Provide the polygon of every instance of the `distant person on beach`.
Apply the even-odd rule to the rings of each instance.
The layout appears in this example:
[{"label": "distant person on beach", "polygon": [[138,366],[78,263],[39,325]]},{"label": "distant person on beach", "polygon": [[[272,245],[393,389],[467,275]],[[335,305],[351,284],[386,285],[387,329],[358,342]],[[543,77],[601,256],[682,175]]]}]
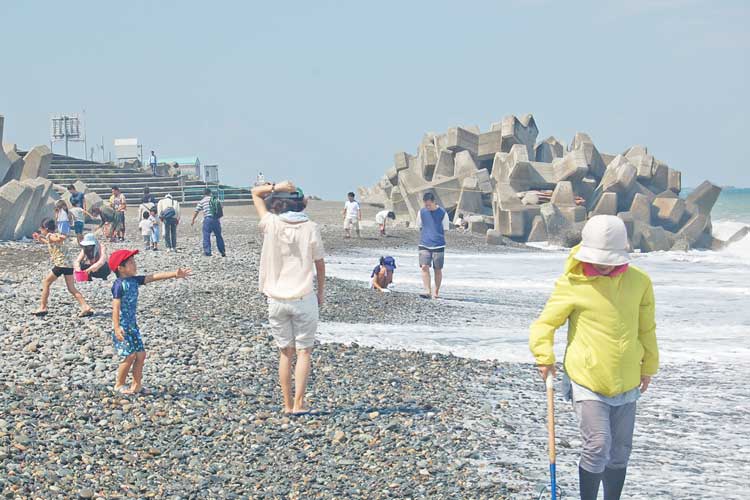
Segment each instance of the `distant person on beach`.
[{"label": "distant person on beach", "polygon": [[48,301],[51,285],[62,275],[68,290],[78,302],[81,309],[78,317],[88,317],[94,314],[93,309],[88,305],[83,296],[75,286],[73,274],[74,270],[70,263],[64,246],[66,239],[65,235],[56,233],[57,227],[55,219],[45,219],[40,226],[40,233],[33,233],[33,240],[47,245],[53,267],[49,273],[42,282],[43,289],[40,301],[40,306],[33,314],[37,316],[46,316],[48,312]]},{"label": "distant person on beach", "polygon": [[374,268],[371,274],[371,287],[380,292],[391,292],[388,288],[392,283],[393,279],[393,274],[396,268],[396,263],[394,258],[390,256],[385,257],[380,257],[379,265]]},{"label": "distant person on beach", "polygon": [[88,281],[92,281],[93,278],[107,280],[111,272],[108,263],[109,254],[105,245],[99,242],[93,233],[89,233],[85,235],[80,243],[82,249],[78,256],[74,262],[74,271],[85,271],[88,275]]},{"label": "distant person on beach", "polygon": [[76,206],[81,208],[85,210],[86,209],[85,202],[85,194],[76,190],[78,189],[73,184],[67,185],[67,189],[70,194],[69,202],[72,207]]},{"label": "distant person on beach", "polygon": [[145,205],[156,205],[157,201],[154,195],[150,193],[150,189],[149,187],[145,187],[144,189],[144,193],[142,197],[141,203]]},{"label": "distant person on beach", "polygon": [[156,251],[158,250],[158,245],[160,238],[160,227],[159,220],[157,216],[157,209],[154,205],[149,211],[149,220],[152,226],[151,241],[151,250]]},{"label": "distant person on beach", "polygon": [[[139,287],[155,281],[177,278],[186,278],[191,274],[191,270],[180,268],[173,272],[152,274],[147,276],[137,275],[137,267],[134,257],[139,250],[117,250],[109,257],[109,266],[115,273],[117,277],[112,287],[112,319],[114,351],[121,357],[116,376],[115,391],[133,395],[143,390],[142,380],[143,368],[145,363],[146,353],[136,319],[136,315]],[[133,380],[131,386],[126,389],[127,378],[132,366]]]},{"label": "distant person on beach", "polygon": [[395,220],[396,216],[394,212],[388,210],[384,210],[378,212],[375,217],[375,220],[379,227],[379,231],[381,236],[386,236],[386,224],[388,219]]},{"label": "distant person on beach", "polygon": [[54,210],[57,232],[62,235],[68,236],[71,230],[71,217],[68,206],[65,200],[60,199],[56,201]]},{"label": "distant person on beach", "polygon": [[112,193],[109,199],[109,203],[114,212],[114,217],[112,227],[112,237],[124,242],[126,229],[125,224],[125,215],[127,208],[127,202],[125,197],[118,186],[112,186]]},{"label": "distant person on beach", "polygon": [[153,176],[157,176],[157,164],[158,166],[157,158],[154,151],[152,150],[150,154],[149,162],[150,168],[151,166],[152,174]]},{"label": "distant person on beach", "polygon": [[[324,249],[318,225],[310,220],[304,211],[307,201],[302,192],[289,181],[253,187],[252,193],[254,206],[260,219],[259,226],[264,238],[260,261],[259,283],[261,291],[267,297],[270,330],[280,351],[279,366],[279,376],[285,413],[298,415],[310,412],[305,400],[305,394],[311,367],[311,359],[319,316],[319,308],[324,302],[325,270]],[[297,357],[295,369],[295,389],[292,393],[291,376],[295,351]],[[317,295],[313,284],[315,275],[317,283]]]},{"label": "distant person on beach", "polygon": [[566,399],[571,399],[578,418],[583,447],[579,464],[580,495],[582,500],[595,500],[602,482],[606,500],[620,500],[631,450],[636,413],[636,402],[647,389],[658,368],[659,360],[656,335],[654,293],[650,278],[644,271],[629,264],[627,230],[622,220],[615,216],[599,215],[588,220],[583,230],[581,244],[571,250],[563,274],[557,281],[553,292],[540,316],[531,326],[529,345],[543,379],[555,376],[554,333],[561,325],[568,324],[566,355],[564,361],[564,381]]},{"label": "distant person on beach", "polygon": [[344,220],[345,238],[351,238],[351,232],[352,226],[356,231],[357,237],[360,238],[360,222],[362,217],[360,204],[355,199],[355,192],[348,192],[348,199],[345,203],[344,210],[343,209]]},{"label": "distant person on beach", "polygon": [[[428,192],[423,195],[424,206],[417,214],[416,226],[420,229],[419,260],[424,288],[424,293],[419,295],[424,298],[438,298],[442,282],[445,250],[446,243],[445,238],[445,231],[449,229],[449,218],[447,212],[436,204],[433,193]],[[431,285],[430,267],[434,269],[434,295]]]},{"label": "distant person on beach", "polygon": [[142,219],[139,223],[139,226],[145,247],[145,250],[150,250],[152,246],[152,241],[153,223],[151,220],[149,211],[142,211]]},{"label": "distant person on beach", "polygon": [[191,224],[191,226],[195,224],[196,219],[199,213],[203,213],[203,224],[202,228],[203,244],[203,251],[205,256],[211,256],[212,252],[211,237],[212,232],[215,235],[217,247],[222,257],[226,257],[225,247],[220,220],[223,216],[223,208],[217,196],[207,187],[204,191],[204,196],[196,205]]},{"label": "distant person on beach", "polygon": [[165,243],[168,251],[176,252],[177,229],[180,219],[180,203],[174,200],[171,194],[167,194],[157,205],[157,211],[159,218],[163,224]]},{"label": "distant person on beach", "polygon": [[258,172],[254,186],[261,186],[266,184],[267,183],[264,175],[262,172]]},{"label": "distant person on beach", "polygon": [[463,214],[459,212],[455,225],[457,228],[463,232],[467,231],[469,226],[468,220],[465,219]]},{"label": "distant person on beach", "polygon": [[113,240],[113,230],[114,210],[108,204],[104,204],[100,207],[94,208],[91,209],[91,214],[93,218],[99,218],[100,222],[99,226],[95,232],[95,233],[104,235],[108,239]]},{"label": "distant person on beach", "polygon": [[79,199],[74,204],[73,197],[71,197],[71,207],[69,211],[74,232],[78,243],[80,244],[82,240],[85,227],[85,220],[86,216],[91,216],[91,214],[78,205]]}]

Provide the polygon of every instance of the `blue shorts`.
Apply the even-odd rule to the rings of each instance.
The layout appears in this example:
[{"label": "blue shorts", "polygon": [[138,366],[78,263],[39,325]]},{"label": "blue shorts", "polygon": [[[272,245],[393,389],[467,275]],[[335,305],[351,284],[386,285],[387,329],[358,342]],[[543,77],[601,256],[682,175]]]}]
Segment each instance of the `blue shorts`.
[{"label": "blue shorts", "polygon": [[84,222],[82,221],[78,221],[78,220],[74,222],[74,231],[76,235],[80,235],[83,234],[84,228]]},{"label": "blue shorts", "polygon": [[144,352],[145,350],[139,329],[135,328],[129,328],[131,329],[122,328],[125,332],[123,341],[118,341],[113,331],[112,337],[115,351],[120,357],[127,357],[138,352]]},{"label": "blue shorts", "polygon": [[158,225],[154,225],[154,226],[151,233],[151,242],[154,243],[158,243],[159,241],[160,233],[160,229]]},{"label": "blue shorts", "polygon": [[69,221],[58,221],[57,224],[57,232],[59,233],[67,236],[70,232],[71,228]]}]

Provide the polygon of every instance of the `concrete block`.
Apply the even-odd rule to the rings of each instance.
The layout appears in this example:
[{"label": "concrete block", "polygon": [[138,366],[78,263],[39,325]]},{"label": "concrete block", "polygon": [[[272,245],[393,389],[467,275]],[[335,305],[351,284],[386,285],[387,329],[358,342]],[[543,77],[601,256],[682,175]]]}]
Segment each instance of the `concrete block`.
[{"label": "concrete block", "polygon": [[501,145],[502,151],[510,151],[513,145],[520,144],[526,148],[528,158],[534,158],[534,147],[538,133],[538,129],[534,119],[530,113],[519,119],[512,115],[506,117],[502,120],[500,128],[502,137],[502,143]]},{"label": "concrete block", "polygon": [[447,149],[441,149],[438,154],[437,161],[433,178],[435,179],[445,177],[453,177],[455,174],[455,165],[453,153]]},{"label": "concrete block", "polygon": [[679,228],[679,224],[685,214],[686,208],[686,204],[684,200],[676,197],[672,198],[668,197],[657,196],[651,205],[654,207],[653,214],[657,224],[671,231],[675,231]]},{"label": "concrete block", "polygon": [[725,245],[730,245],[739,241],[747,237],[750,232],[750,226],[744,226],[736,232],[725,241]]},{"label": "concrete block", "polygon": [[591,175],[597,179],[601,179],[606,169],[606,165],[602,157],[590,137],[586,133],[578,132],[571,143],[570,151],[580,151]]},{"label": "concrete block", "polygon": [[[463,213],[465,217],[468,214],[483,214],[485,210],[484,209],[482,194],[478,189],[476,185],[476,180],[471,178],[466,178],[458,200],[455,212],[456,214]],[[473,183],[473,186],[469,185]]]},{"label": "concrete block", "polygon": [[18,155],[16,145],[12,144],[2,143],[3,148],[1,153],[0,151],[0,164],[2,161],[2,152],[4,152],[6,157],[10,164],[8,169],[4,177],[0,177],[0,185],[8,182],[11,180],[20,180],[24,164],[23,158]]},{"label": "concrete block", "polygon": [[506,210],[502,209],[497,211],[496,215],[495,228],[504,236],[517,239],[523,239],[526,234],[525,209],[521,208],[522,209],[516,209]]},{"label": "concrete block", "polygon": [[392,189],[390,197],[390,207],[393,212],[400,218],[404,218],[408,217],[410,213],[402,195],[399,187],[396,186]]},{"label": "concrete block", "polygon": [[655,161],[651,180],[647,187],[655,193],[660,193],[668,189],[669,185],[668,179],[669,175],[669,167],[664,163],[659,161]]},{"label": "concrete block", "polygon": [[498,183],[495,185],[494,198],[495,203],[499,209],[520,209],[524,206],[518,197],[515,190],[508,184],[502,183]]},{"label": "concrete block", "polygon": [[488,230],[492,228],[491,224],[488,224],[484,217],[480,215],[473,216],[468,216],[468,231],[471,233],[484,235]]},{"label": "concrete block", "polygon": [[[634,227],[635,220],[633,216],[630,212],[621,212],[616,215],[624,222],[627,231],[628,237],[632,245],[634,238],[635,234]],[[631,245],[631,248],[635,248],[635,246]]]},{"label": "concrete block", "polygon": [[53,155],[50,149],[44,145],[40,145],[32,148],[24,157],[24,164],[21,176],[21,180],[29,179],[38,177],[42,177],[46,178],[48,174]]},{"label": "concrete block", "polygon": [[16,180],[13,180],[0,187],[0,240],[10,240],[14,238],[16,227],[25,210],[27,209],[28,202],[32,195],[32,189]]},{"label": "concrete block", "polygon": [[392,186],[396,186],[398,182],[398,171],[394,166],[387,170],[385,175],[386,175]]},{"label": "concrete block", "polygon": [[637,171],[635,167],[622,155],[617,155],[607,167],[600,184],[603,192],[610,192],[625,193],[630,191],[636,179]]},{"label": "concrete block", "polygon": [[[4,148],[0,148],[0,183],[2,183],[5,178],[10,170],[12,162],[5,154]],[[4,116],[0,114],[0,144],[2,144],[3,133],[4,129]]]},{"label": "concrete block", "polygon": [[421,172],[422,177],[427,181],[431,181],[435,171],[437,160],[437,151],[434,145],[426,144],[419,147],[418,155],[417,157]]},{"label": "concrete block", "polygon": [[694,213],[676,234],[677,238],[684,240],[689,244],[691,248],[694,248],[705,231],[709,227],[710,221],[709,216],[699,213]]},{"label": "concrete block", "polygon": [[592,211],[592,215],[617,215],[618,211],[617,198],[618,197],[617,193],[611,192],[602,193]]},{"label": "concrete block", "polygon": [[548,237],[546,227],[543,219],[541,215],[539,215],[534,217],[531,225],[531,229],[528,236],[527,241],[530,242],[540,242],[547,241]]},{"label": "concrete block", "polygon": [[40,177],[23,181],[21,183],[31,189],[31,193],[21,216],[19,216],[15,230],[14,239],[20,239],[24,237],[30,237],[32,233],[38,229],[40,224],[44,218],[53,216],[54,210],[47,212],[45,208],[50,196],[53,191],[53,183],[44,178]]},{"label": "concrete block", "polygon": [[456,153],[454,158],[455,168],[455,177],[464,178],[473,175],[477,172],[478,168],[473,156],[469,151],[464,150]]},{"label": "concrete block", "polygon": [[681,193],[681,172],[670,168],[668,171],[668,184],[667,188],[677,194]]},{"label": "concrete block", "polygon": [[693,214],[698,213],[708,217],[721,192],[721,188],[708,181],[704,181],[687,196],[686,202],[688,210]]},{"label": "concrete block", "polygon": [[550,202],[559,207],[570,206],[576,206],[575,198],[572,183],[568,181],[562,181],[557,184],[552,194]]},{"label": "concrete block", "polygon": [[633,198],[629,211],[637,221],[650,225],[651,223],[651,203],[647,197],[640,193],[636,193]]},{"label": "concrete block", "polygon": [[586,208],[582,206],[564,206],[558,208],[561,214],[572,223],[577,223],[586,221],[587,213]]},{"label": "concrete block", "polygon": [[103,204],[103,199],[96,193],[92,191],[85,194],[85,200],[86,210],[90,212],[93,209],[97,208],[101,208]]},{"label": "concrete block", "polygon": [[436,180],[419,191],[419,201],[420,209],[422,203],[421,198],[425,192],[431,189],[435,194],[438,204],[447,211],[455,210],[458,203],[461,192],[461,179],[457,177]]},{"label": "concrete block", "polygon": [[563,157],[565,152],[565,146],[554,137],[551,136],[546,139],[535,146],[534,151],[534,160],[538,162],[552,163],[555,159]]},{"label": "concrete block", "polygon": [[493,186],[491,178],[489,172],[485,169],[479,168],[475,174],[475,178],[477,179],[478,187],[481,192],[485,194],[490,194],[493,190]]},{"label": "concrete block", "polygon": [[634,225],[634,230],[638,235],[638,247],[642,252],[667,251],[671,249],[675,242],[674,236],[667,232],[664,228],[643,223],[636,219]]},{"label": "concrete block", "polygon": [[583,151],[579,149],[567,153],[563,158],[555,159],[552,164],[557,181],[568,181],[577,182],[582,180],[585,176],[589,174],[589,168]]},{"label": "concrete block", "polygon": [[446,141],[444,146],[440,146],[455,152],[462,151],[468,151],[474,155],[477,155],[478,149],[479,136],[475,133],[460,127],[455,127],[449,129],[446,135]]},{"label": "concrete block", "polygon": [[638,180],[643,183],[649,183],[652,178],[655,164],[655,160],[652,155],[648,154],[647,148],[644,146],[634,146],[625,151],[624,155],[632,165],[636,166]]},{"label": "concrete block", "polygon": [[546,203],[541,205],[540,212],[545,225],[548,237],[548,241],[553,244],[569,247],[573,246],[580,241],[580,229],[566,217],[562,213],[558,207],[551,203]]},{"label": "concrete block", "polygon": [[408,169],[413,161],[414,157],[405,152],[399,152],[394,155],[394,166],[398,172]]},{"label": "concrete block", "polygon": [[499,129],[495,131],[491,131],[479,134],[478,141],[478,161],[492,160],[496,153],[502,152],[502,133]]}]

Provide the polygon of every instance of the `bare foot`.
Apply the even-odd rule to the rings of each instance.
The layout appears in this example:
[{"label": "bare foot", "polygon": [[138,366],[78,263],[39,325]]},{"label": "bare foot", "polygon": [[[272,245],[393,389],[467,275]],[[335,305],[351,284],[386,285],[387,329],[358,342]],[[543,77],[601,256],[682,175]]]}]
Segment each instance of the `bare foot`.
[{"label": "bare foot", "polygon": [[284,414],[290,414],[294,413],[294,409],[289,407],[285,407],[283,411]]},{"label": "bare foot", "polygon": [[115,386],[113,390],[118,393],[123,393],[126,389],[125,383],[121,385],[115,385]]},{"label": "bare foot", "polygon": [[133,383],[130,388],[127,389],[122,392],[125,394],[136,394],[140,393],[144,391],[143,386],[140,384]]}]

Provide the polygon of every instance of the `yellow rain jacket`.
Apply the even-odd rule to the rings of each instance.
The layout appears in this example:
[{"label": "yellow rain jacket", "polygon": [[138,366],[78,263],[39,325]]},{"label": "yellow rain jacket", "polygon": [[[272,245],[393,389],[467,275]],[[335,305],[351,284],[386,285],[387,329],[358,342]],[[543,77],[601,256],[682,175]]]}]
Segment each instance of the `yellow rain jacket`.
[{"label": "yellow rain jacket", "polygon": [[553,292],[540,316],[531,326],[529,345],[538,365],[554,365],[553,340],[555,331],[567,321],[569,325],[564,363],[564,370],[574,382],[604,396],[611,397],[621,394],[639,386],[641,375],[654,375],[658,368],[658,351],[656,337],[654,294],[651,280],[645,272],[631,265],[624,273],[614,277],[599,276],[589,277],[584,274],[582,263],[574,258],[579,246],[572,249],[566,263],[564,274],[558,279]]}]

